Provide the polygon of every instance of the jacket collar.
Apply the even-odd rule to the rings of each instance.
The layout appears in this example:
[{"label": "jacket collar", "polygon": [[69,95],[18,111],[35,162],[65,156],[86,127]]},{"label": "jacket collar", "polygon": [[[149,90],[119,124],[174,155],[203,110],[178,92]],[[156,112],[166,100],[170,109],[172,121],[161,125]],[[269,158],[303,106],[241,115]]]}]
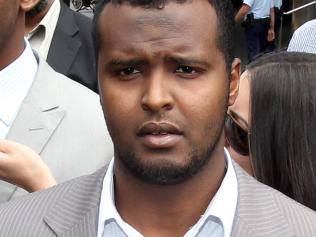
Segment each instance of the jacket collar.
[{"label": "jacket collar", "polygon": [[11,139],[26,145],[30,147],[38,153],[40,153],[55,130],[63,119],[65,112],[60,106],[60,98],[59,94],[62,90],[60,83],[60,79],[55,77],[61,76],[48,66],[46,62],[35,53],[34,53],[38,61],[39,65],[37,74],[28,94],[23,102],[15,120],[8,134],[7,139]]},{"label": "jacket collar", "polygon": [[[294,233],[286,221],[275,196],[276,191],[262,184],[257,181],[245,173],[235,162],[233,165],[236,172],[238,183],[238,201],[231,236],[236,237],[256,236],[258,233],[262,233],[266,230],[268,236],[294,236]],[[79,178],[59,200],[49,213],[45,216],[44,220],[47,224],[54,232],[59,237],[67,236],[70,237],[90,237],[97,235],[99,208],[100,199],[104,176],[108,167],[104,167],[92,175]]]},{"label": "jacket collar", "polygon": [[103,167],[92,175],[83,176],[75,180],[77,181],[69,182],[72,186],[67,186],[67,191],[56,203],[56,204],[44,218],[44,222],[49,226],[58,237],[66,236],[69,237],[95,237],[97,234],[97,228],[99,208],[100,198],[103,183],[103,179],[107,169],[107,167]]},{"label": "jacket collar", "polygon": [[65,3],[61,1],[60,3],[61,5],[60,17],[59,17],[57,25],[62,31],[70,36],[72,36],[76,34],[79,30],[79,29],[74,17],[74,14]]},{"label": "jacket collar", "polygon": [[[61,0],[61,10],[53,37],[47,57],[47,62],[57,71],[67,76],[69,70],[75,59],[78,52],[82,45],[79,35],[79,28],[76,21],[75,16],[76,12],[71,11]],[[59,60],[62,58],[64,60]]]},{"label": "jacket collar", "polygon": [[277,191],[259,182],[247,174],[234,162],[233,163],[237,175],[238,187],[238,198],[236,211],[231,236],[237,237],[242,236],[255,236],[266,231],[267,234],[261,236],[294,236],[294,234],[287,222],[281,209],[276,196]]}]

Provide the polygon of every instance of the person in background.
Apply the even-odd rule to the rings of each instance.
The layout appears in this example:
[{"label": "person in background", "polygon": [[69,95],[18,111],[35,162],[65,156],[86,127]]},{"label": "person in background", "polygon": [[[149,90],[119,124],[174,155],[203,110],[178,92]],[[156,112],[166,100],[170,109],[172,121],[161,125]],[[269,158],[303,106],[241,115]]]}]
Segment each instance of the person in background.
[{"label": "person in background", "polygon": [[[251,63],[241,77],[240,92],[235,104],[229,108],[228,116],[225,128],[228,149],[231,153],[233,158],[246,170],[255,176],[259,181],[276,189],[311,209],[316,210],[316,112],[316,55],[303,53],[284,52],[265,56]],[[250,152],[247,148],[249,133]]]},{"label": "person in background", "polygon": [[31,46],[44,58],[53,69],[96,92],[98,91],[96,69],[96,65],[91,34],[91,19],[70,9],[60,0],[40,0],[37,5],[26,13],[26,24],[25,33],[30,42]]},{"label": "person in background", "polygon": [[241,7],[235,16],[235,21],[238,23],[242,23],[245,29],[245,34],[248,52],[248,58],[249,62],[253,61],[256,56],[264,52],[268,51],[268,42],[274,41],[275,37],[274,27],[275,23],[274,2],[273,0],[244,0]]},{"label": "person in background", "polygon": [[294,33],[290,41],[287,51],[304,52],[316,54],[316,19],[309,21],[304,24],[297,29]]},{"label": "person in background", "polygon": [[279,42],[280,29],[282,22],[282,12],[281,8],[283,3],[282,4],[282,0],[273,0],[274,4],[274,9],[275,19],[274,28],[275,36],[274,40],[270,41],[268,41],[268,45],[269,51],[273,51],[279,48]]},{"label": "person in background", "polygon": [[[103,117],[99,96],[87,88],[54,71],[46,62],[31,49],[28,41],[24,38],[25,26],[25,13],[34,7],[38,0],[26,0],[12,1],[0,0],[0,20],[1,24],[0,31],[0,138],[13,141],[25,145],[41,156],[42,161],[47,165],[56,182],[62,182],[81,175],[93,172],[103,165],[112,158],[113,154],[112,142],[109,136]],[[1,179],[6,180],[11,180],[10,176],[23,176],[24,172],[31,173],[26,170],[16,169],[22,166],[29,170],[30,165],[16,164],[24,160],[16,158],[7,163],[3,160],[1,170],[2,170]],[[26,191],[5,181],[0,181],[0,202],[5,202],[27,193]],[[33,175],[34,182],[41,182],[41,176]],[[2,141],[0,149],[9,149]],[[10,169],[20,173],[5,172]],[[38,166],[43,167],[44,173],[48,170],[42,165]],[[89,158],[93,152],[93,159]],[[11,163],[12,167],[8,167]]]},{"label": "person in background", "polygon": [[[90,175],[81,177],[0,206],[0,236],[38,236],[109,237],[139,236],[190,237],[251,237],[255,235],[264,237],[295,236],[312,237],[316,231],[316,213],[246,174],[237,164],[233,163],[228,152],[224,148],[225,139],[223,129],[228,106],[233,104],[238,92],[240,61],[233,58],[233,12],[230,0],[156,1],[100,1],[95,14],[95,44],[98,55],[98,70],[101,100],[105,119],[114,144],[115,155],[109,165]],[[90,159],[94,157],[92,149]]]}]

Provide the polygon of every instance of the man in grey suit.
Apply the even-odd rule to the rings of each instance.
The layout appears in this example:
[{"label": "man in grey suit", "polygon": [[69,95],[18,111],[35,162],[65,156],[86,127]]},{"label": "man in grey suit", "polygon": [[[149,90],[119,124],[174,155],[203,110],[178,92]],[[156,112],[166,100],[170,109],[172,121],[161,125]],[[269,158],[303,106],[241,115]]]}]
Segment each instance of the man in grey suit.
[{"label": "man in grey suit", "polygon": [[238,92],[240,62],[232,56],[233,15],[230,0],[156,1],[127,0],[122,2],[101,0],[96,13],[95,39],[98,56],[98,75],[104,115],[114,144],[115,157],[108,166],[91,175],[85,176],[44,191],[32,194],[26,198],[14,201],[0,207],[0,236],[28,236],[109,237],[138,236],[189,237],[232,236],[251,237],[256,236],[271,237],[316,236],[316,213],[248,176],[233,162],[224,147],[223,127],[227,106],[233,104]]},{"label": "man in grey suit", "polygon": [[[32,51],[28,42],[23,38],[24,32],[24,22],[25,12],[38,1],[8,1],[0,0],[1,15],[0,46],[0,138],[16,141],[29,147],[39,154],[50,169],[57,182],[62,182],[81,175],[93,172],[102,166],[113,157],[112,143],[105,124],[98,95],[88,89],[56,72],[40,57]],[[0,202],[8,201],[25,193],[24,190],[0,180]],[[34,179],[38,178],[34,174]]]}]

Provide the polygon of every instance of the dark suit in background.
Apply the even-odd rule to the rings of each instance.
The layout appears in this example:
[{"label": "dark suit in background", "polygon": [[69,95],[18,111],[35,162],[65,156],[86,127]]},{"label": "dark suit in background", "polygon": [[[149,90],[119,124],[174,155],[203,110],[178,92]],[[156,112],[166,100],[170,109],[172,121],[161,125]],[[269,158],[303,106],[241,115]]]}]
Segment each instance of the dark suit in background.
[{"label": "dark suit in background", "polygon": [[61,0],[61,10],[48,54],[47,61],[56,71],[78,82],[96,92],[97,92],[97,84],[96,63],[91,34],[92,24],[92,20],[85,16],[72,10],[65,4]]},{"label": "dark suit in background", "polygon": [[70,0],[63,0],[63,2],[69,6],[70,6]]}]

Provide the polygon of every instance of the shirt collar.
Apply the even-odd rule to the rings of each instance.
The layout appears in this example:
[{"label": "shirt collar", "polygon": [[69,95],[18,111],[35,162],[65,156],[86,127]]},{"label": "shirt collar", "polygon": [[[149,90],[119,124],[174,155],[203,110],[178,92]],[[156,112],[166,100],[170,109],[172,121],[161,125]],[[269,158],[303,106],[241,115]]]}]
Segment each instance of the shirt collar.
[{"label": "shirt collar", "polygon": [[18,110],[34,79],[37,71],[38,65],[37,61],[27,40],[24,41],[26,46],[22,54],[14,61],[0,72],[0,120],[2,120],[6,126],[10,126],[12,123]]},{"label": "shirt collar", "polygon": [[[207,220],[215,217],[215,221],[220,221],[223,226],[224,230],[224,236],[229,237],[231,232],[237,204],[238,192],[238,187],[236,174],[232,164],[231,158],[227,150],[224,147],[225,151],[225,156],[227,164],[227,170],[225,176],[219,189],[214,197],[210,203],[204,214],[196,224],[184,235],[186,236],[196,236],[202,229]],[[115,206],[114,195],[113,170],[114,166],[114,159],[112,159],[109,165],[104,179],[102,192],[101,194],[100,209],[99,214],[98,237],[102,236],[104,225],[106,221],[114,219],[121,227],[126,228],[131,228],[128,224],[124,222],[118,212]]]},{"label": "shirt collar", "polygon": [[229,152],[224,147],[226,161],[227,165],[227,170],[224,178],[219,189],[213,198],[209,205],[204,214],[198,222],[201,225],[196,225],[193,227],[198,227],[200,228],[195,228],[196,234],[200,231],[203,226],[203,224],[207,219],[211,217],[215,217],[220,220],[223,226],[224,230],[224,236],[229,237],[231,232],[237,204],[238,192],[238,187],[236,174],[232,164],[232,161]]},{"label": "shirt collar", "polygon": [[114,157],[109,164],[104,180],[100,204],[105,208],[103,208],[104,212],[100,210],[100,213],[104,214],[103,219],[105,220],[113,218],[115,219],[118,218],[120,219],[120,217],[115,206],[114,193],[114,183],[113,179],[114,169]]}]

